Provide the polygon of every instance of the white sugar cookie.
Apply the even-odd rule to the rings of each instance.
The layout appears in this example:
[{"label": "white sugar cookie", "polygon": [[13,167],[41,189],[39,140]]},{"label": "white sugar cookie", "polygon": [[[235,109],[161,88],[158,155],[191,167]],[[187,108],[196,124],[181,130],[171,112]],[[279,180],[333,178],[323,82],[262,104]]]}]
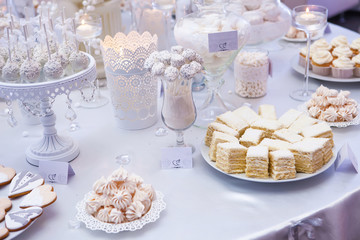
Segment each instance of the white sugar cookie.
[{"label": "white sugar cookie", "polygon": [[4,228],[0,228],[0,240],[5,239],[9,234],[9,232],[7,228],[3,227]]},{"label": "white sugar cookie", "polygon": [[20,202],[20,207],[22,208],[33,207],[35,206],[44,208],[44,207],[48,206],[54,202],[56,201],[57,197],[56,193],[53,191],[53,187],[49,185],[45,184],[35,188],[27,195],[25,197],[21,203]]},{"label": "white sugar cookie", "polygon": [[0,222],[3,221],[3,220],[5,216],[6,212],[10,210],[12,206],[12,203],[10,199],[6,198],[0,198]]},{"label": "white sugar cookie", "polygon": [[5,167],[1,165],[0,166],[0,186],[8,184],[13,179],[16,174],[16,172],[13,168]]},{"label": "white sugar cookie", "polygon": [[28,193],[35,188],[43,184],[44,180],[40,175],[32,173],[28,171],[23,171],[25,172],[21,172],[14,177],[11,182],[10,185],[8,197],[13,198],[24,195]]},{"label": "white sugar cookie", "polygon": [[5,223],[6,227],[10,232],[13,231],[17,231],[23,229],[28,226],[31,222],[32,221],[37,218],[42,214],[42,208],[38,207],[30,207],[30,208],[18,210],[19,211],[11,212],[7,213],[5,217]]}]

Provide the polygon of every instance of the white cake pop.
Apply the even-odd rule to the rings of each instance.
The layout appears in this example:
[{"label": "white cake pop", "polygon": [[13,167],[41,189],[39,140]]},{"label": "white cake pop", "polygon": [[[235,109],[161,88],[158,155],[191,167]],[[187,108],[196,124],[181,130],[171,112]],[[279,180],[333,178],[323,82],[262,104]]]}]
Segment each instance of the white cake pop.
[{"label": "white cake pop", "polygon": [[4,58],[0,55],[0,73],[5,65],[5,61]]},{"label": "white cake pop", "polygon": [[59,60],[54,58],[55,59],[50,59],[44,66],[43,71],[46,78],[52,80],[58,79],[62,77],[64,71],[60,61]]},{"label": "white cake pop", "polygon": [[72,52],[76,51],[76,48],[74,44],[66,43],[64,43],[59,46],[58,53],[61,55],[66,56],[66,58],[69,58]]},{"label": "white cake pop", "polygon": [[64,55],[59,53],[60,52],[56,52],[52,54],[51,57],[53,59],[58,59],[56,60],[60,61],[61,64],[64,70],[69,64],[69,58]]},{"label": "white cake pop", "polygon": [[74,52],[70,55],[69,59],[72,69],[76,72],[78,72],[82,70],[87,68],[89,64],[89,59],[83,52],[79,51],[80,52]]},{"label": "white cake pop", "polygon": [[12,61],[8,60],[2,70],[2,78],[6,81],[10,82],[14,82],[19,80],[19,74],[20,70],[19,69],[19,65],[16,63]]},{"label": "white cake pop", "polygon": [[0,56],[2,56],[5,61],[8,59],[8,49],[5,47],[0,47]]},{"label": "white cake pop", "polygon": [[48,54],[46,50],[41,48],[41,46],[36,46],[33,53],[33,56],[35,60],[36,61],[42,66],[46,65],[45,64],[48,60]]},{"label": "white cake pop", "polygon": [[23,63],[20,68],[20,76],[22,80],[22,81],[26,82],[31,83],[37,82],[40,76],[41,71],[41,67],[40,64],[35,61],[27,59],[23,62]]}]

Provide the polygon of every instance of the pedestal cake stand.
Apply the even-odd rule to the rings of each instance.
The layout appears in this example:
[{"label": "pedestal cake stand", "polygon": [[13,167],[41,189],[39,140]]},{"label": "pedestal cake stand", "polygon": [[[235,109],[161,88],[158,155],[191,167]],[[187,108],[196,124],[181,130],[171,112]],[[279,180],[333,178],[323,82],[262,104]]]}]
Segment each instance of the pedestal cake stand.
[{"label": "pedestal cake stand", "polygon": [[[58,135],[55,126],[56,117],[51,107],[57,95],[66,94],[68,99],[71,103],[69,96],[72,90],[80,90],[85,87],[90,85],[91,86],[96,78],[96,64],[94,58],[87,54],[90,60],[89,66],[84,70],[70,76],[65,77],[58,80],[28,84],[18,83],[10,83],[0,82],[0,97],[5,99],[8,106],[11,107],[12,101],[19,100],[29,111],[33,111],[26,104],[26,100],[35,100],[40,102],[40,109],[37,114],[40,118],[41,123],[44,128],[42,139],[38,142],[29,146],[25,153],[27,162],[38,167],[40,161],[56,161],[69,162],[73,160],[78,156],[80,152],[78,144],[74,142],[71,138]],[[10,118],[13,118],[12,114],[12,110],[10,107]]]}]

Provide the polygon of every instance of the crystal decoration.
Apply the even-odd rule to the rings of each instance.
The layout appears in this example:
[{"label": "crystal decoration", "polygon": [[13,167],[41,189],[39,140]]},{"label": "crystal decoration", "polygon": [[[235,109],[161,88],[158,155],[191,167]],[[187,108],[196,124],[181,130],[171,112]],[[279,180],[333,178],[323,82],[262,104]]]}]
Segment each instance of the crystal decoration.
[{"label": "crystal decoration", "polygon": [[13,127],[17,126],[17,122],[18,123],[15,117],[14,116],[13,111],[10,107],[8,113],[8,117],[7,121],[10,126]]},{"label": "crystal decoration", "polygon": [[132,158],[133,158],[131,154],[123,154],[119,155],[115,157],[116,161],[116,163],[120,164],[121,165],[127,165],[131,162]]},{"label": "crystal decoration", "polygon": [[164,136],[168,135],[168,130],[162,127],[160,127],[156,129],[155,134],[156,136],[161,137],[159,136]]},{"label": "crystal decoration", "polygon": [[68,227],[71,229],[79,229],[81,225],[81,222],[79,220],[75,219],[70,219],[68,222]]}]

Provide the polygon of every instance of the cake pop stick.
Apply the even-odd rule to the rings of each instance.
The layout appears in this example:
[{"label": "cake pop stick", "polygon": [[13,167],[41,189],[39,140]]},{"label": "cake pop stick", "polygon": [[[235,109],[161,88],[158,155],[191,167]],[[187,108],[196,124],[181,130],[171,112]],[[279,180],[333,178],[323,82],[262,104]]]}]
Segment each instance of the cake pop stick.
[{"label": "cake pop stick", "polygon": [[8,46],[8,53],[10,62],[12,62],[11,51],[10,36],[9,32],[9,28],[6,28],[7,32]]},{"label": "cake pop stick", "polygon": [[47,32],[46,26],[44,23],[43,26],[45,35],[46,45],[47,43],[48,56],[50,62],[51,59],[51,55],[49,43]]},{"label": "cake pop stick", "polygon": [[66,44],[67,40],[66,32],[65,17],[65,8],[63,8],[62,15],[62,32],[64,36],[65,42]]},{"label": "cake pop stick", "polygon": [[79,49],[78,44],[79,44],[77,39],[76,32],[76,25],[74,17],[72,20],[73,26],[73,30],[75,42],[77,54],[79,51]]},{"label": "cake pop stick", "polygon": [[7,33],[9,52],[9,58],[2,70],[2,78],[5,80],[9,82],[15,82],[19,80],[19,68],[18,64],[12,61],[13,60],[11,54],[11,48],[10,37],[9,28],[7,28]]},{"label": "cake pop stick", "polygon": [[30,57],[30,53],[28,43],[28,36],[27,27],[25,24],[23,27],[24,32],[25,42],[27,53],[27,55],[28,59],[24,61],[21,65],[20,70],[20,76],[22,80],[22,81],[32,83],[38,81],[38,80],[40,76],[41,68],[39,64],[35,61],[32,61]]}]

